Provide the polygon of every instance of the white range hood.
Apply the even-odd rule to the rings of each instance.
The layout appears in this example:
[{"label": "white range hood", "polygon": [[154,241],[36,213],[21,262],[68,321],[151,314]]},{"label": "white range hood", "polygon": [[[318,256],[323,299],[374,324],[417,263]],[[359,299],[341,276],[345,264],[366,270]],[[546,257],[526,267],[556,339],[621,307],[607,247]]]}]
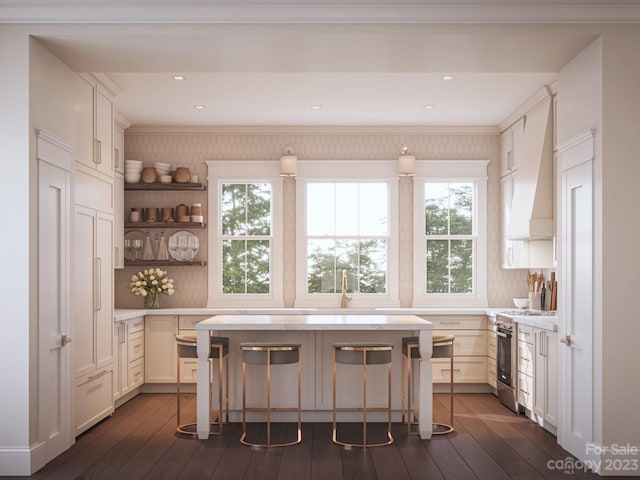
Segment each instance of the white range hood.
[{"label": "white range hood", "polygon": [[553,138],[551,97],[549,96],[525,114],[524,132],[521,147],[522,160],[519,164],[514,180],[513,189],[512,209],[509,223],[507,227],[507,238],[511,240],[533,240],[552,239],[554,235],[553,194]]}]

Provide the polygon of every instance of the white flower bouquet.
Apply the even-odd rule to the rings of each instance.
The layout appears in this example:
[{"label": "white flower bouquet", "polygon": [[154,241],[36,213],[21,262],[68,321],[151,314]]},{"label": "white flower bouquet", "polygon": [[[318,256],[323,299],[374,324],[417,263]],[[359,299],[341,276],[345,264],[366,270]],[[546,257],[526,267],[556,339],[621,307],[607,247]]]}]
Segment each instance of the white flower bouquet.
[{"label": "white flower bouquet", "polygon": [[169,295],[173,295],[175,291],[174,283],[173,279],[167,277],[167,272],[157,268],[155,269],[150,269],[139,272],[131,277],[131,281],[129,285],[130,290],[134,295],[144,297],[145,308],[159,308],[159,298],[160,294]]}]

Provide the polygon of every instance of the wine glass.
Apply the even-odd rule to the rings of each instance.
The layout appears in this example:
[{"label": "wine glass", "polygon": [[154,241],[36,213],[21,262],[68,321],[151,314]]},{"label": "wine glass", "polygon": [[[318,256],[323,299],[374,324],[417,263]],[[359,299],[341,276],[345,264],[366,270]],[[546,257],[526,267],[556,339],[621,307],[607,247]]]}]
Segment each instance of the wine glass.
[{"label": "wine glass", "polygon": [[131,260],[131,239],[125,237],[124,242],[124,256],[125,260]]},{"label": "wine glass", "polygon": [[132,240],[132,248],[134,252],[134,257],[135,261],[140,259],[140,254],[142,250],[143,246],[143,242],[142,239],[137,238]]},{"label": "wine glass", "polygon": [[199,247],[199,239],[197,236],[193,235],[188,237],[188,247],[191,251],[191,260],[194,260],[197,254]]},{"label": "wine glass", "polygon": [[171,235],[169,238],[168,246],[173,258],[175,259],[175,257],[173,257],[173,253],[177,250],[178,246],[178,240],[176,236],[177,235]]},{"label": "wine glass", "polygon": [[183,235],[179,237],[178,242],[178,248],[181,252],[181,260],[184,261],[185,259],[185,254],[189,247],[188,244],[188,237],[185,235]]}]

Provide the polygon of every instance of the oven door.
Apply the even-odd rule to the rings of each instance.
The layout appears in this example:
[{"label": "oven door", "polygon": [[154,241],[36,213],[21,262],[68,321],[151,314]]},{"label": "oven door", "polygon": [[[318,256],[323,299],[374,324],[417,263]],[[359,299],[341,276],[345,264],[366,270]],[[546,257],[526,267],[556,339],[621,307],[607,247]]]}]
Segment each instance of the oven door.
[{"label": "oven door", "polygon": [[513,388],[514,386],[513,377],[516,373],[512,371],[512,344],[513,338],[512,331],[498,327],[497,332],[497,380]]}]

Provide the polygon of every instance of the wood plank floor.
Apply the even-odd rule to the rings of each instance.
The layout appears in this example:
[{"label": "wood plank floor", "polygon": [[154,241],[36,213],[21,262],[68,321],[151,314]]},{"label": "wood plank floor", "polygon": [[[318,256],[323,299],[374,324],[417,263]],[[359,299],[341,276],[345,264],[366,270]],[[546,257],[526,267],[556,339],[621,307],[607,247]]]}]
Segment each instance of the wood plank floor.
[{"label": "wood plank floor", "polygon": [[[364,449],[339,447],[331,442],[331,425],[324,423],[303,424],[303,442],[296,446],[269,450],[246,447],[240,444],[241,425],[236,423],[226,425],[223,435],[215,435],[204,441],[175,434],[175,394],[142,394],[122,406],[113,415],[80,436],[74,446],[55,459],[30,478],[47,480],[100,479],[132,480],[139,479],[289,480],[392,479],[450,479],[454,480],[475,479],[537,479],[606,478],[582,471],[569,472],[556,468],[549,468],[550,461],[564,460],[572,457],[557,445],[555,437],[521,415],[515,415],[490,394],[456,394],[455,399],[455,433],[425,441],[406,433],[406,426],[393,424],[394,444],[388,447]],[[448,396],[438,393],[434,398],[434,417],[446,420],[448,416]],[[292,438],[295,434],[295,425],[273,425],[272,438]],[[354,435],[360,431],[357,424],[344,424],[341,431],[346,435]],[[196,400],[192,395],[185,403],[185,409],[193,415]],[[267,434],[256,424],[252,434],[263,439]],[[376,424],[370,428],[375,434]]]}]

